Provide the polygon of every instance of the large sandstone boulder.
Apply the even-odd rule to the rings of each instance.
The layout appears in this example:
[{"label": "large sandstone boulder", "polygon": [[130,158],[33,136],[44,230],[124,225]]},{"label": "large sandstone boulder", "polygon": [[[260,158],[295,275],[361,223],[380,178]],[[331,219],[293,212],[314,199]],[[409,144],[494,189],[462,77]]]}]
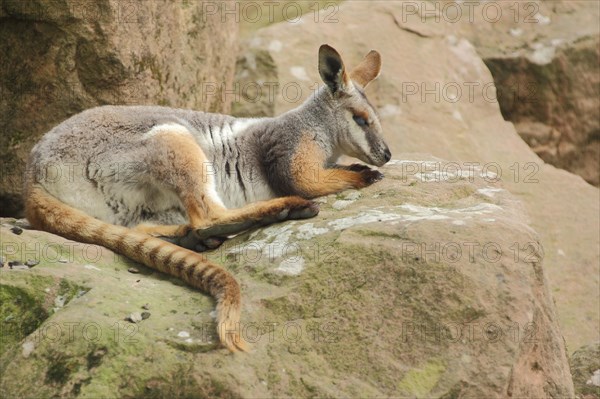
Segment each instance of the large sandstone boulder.
[{"label": "large sandstone boulder", "polygon": [[[41,261],[36,267],[6,266],[0,271],[2,302],[0,321],[8,335],[1,359],[0,392],[5,397],[410,397],[563,397],[574,397],[565,347],[546,280],[539,237],[527,223],[520,203],[480,167],[468,173],[440,175],[422,170],[447,163],[431,157],[403,155],[382,169],[387,179],[361,191],[349,191],[320,199],[322,212],[314,219],[286,222],[237,236],[206,256],[230,269],[241,283],[244,298],[242,332],[253,345],[252,353],[231,355],[224,349],[217,349],[211,299],[184,286],[176,280],[134,264],[96,246],[70,243],[48,233],[26,230],[16,236],[6,219],[1,228],[5,261]],[[138,324],[123,320],[137,311]],[[141,273],[128,272],[135,266]]]},{"label": "large sandstone boulder", "polygon": [[[316,51],[324,41],[339,49],[349,65],[356,63],[373,47],[383,53],[384,74],[366,90],[379,112],[396,161],[382,169],[388,178],[367,189],[323,198],[322,213],[312,220],[287,222],[241,235],[207,256],[231,269],[242,285],[244,335],[254,343],[252,354],[231,356],[215,346],[212,300],[172,279],[143,268],[96,246],[75,244],[45,233],[26,230],[19,236],[2,225],[0,246],[5,262],[39,257],[40,263],[31,269],[16,265],[1,269],[0,320],[6,338],[0,348],[0,392],[3,396],[162,397],[300,396],[367,397],[574,397],[562,334],[566,337],[568,351],[598,340],[598,190],[577,177],[544,164],[518,136],[512,124],[504,121],[494,95],[494,80],[473,47],[452,25],[428,21],[418,27],[404,22],[401,2],[347,2],[335,13],[312,14],[294,24],[281,23],[263,30],[246,46],[236,74],[249,94],[263,83],[262,97],[275,87],[273,102],[260,97],[236,104],[236,113],[276,115],[297,105],[312,92],[317,82]],[[430,153],[451,163],[426,155],[408,155],[403,151]],[[580,368],[589,379],[588,364]]]},{"label": "large sandstone boulder", "polygon": [[[600,198],[598,189],[589,185],[579,177],[544,163],[518,135],[512,123],[504,121],[495,93],[494,79],[474,47],[464,36],[470,35],[461,24],[419,15],[419,2],[344,2],[334,16],[337,22],[325,23],[326,14],[306,16],[300,23],[275,25],[261,31],[243,47],[247,49],[240,57],[236,74],[242,78],[250,76],[257,82],[263,82],[262,96],[257,97],[251,90],[254,86],[248,85],[249,98],[235,105],[234,109],[241,113],[255,112],[280,114],[296,106],[313,91],[320,80],[317,70],[317,50],[320,44],[329,43],[340,51],[349,67],[358,63],[370,49],[376,49],[382,53],[383,69],[381,76],[367,88],[367,94],[379,110],[386,137],[393,154],[406,151],[426,153],[456,162],[452,170],[444,171],[440,165],[428,165],[440,176],[452,172],[466,172],[476,165],[498,175],[509,191],[522,201],[531,225],[540,235],[540,241],[544,249],[544,263],[557,306],[560,323],[570,352],[580,347],[600,340],[599,298],[600,230]],[[267,97],[271,92],[275,94],[270,104]],[[378,29],[371,29],[374,20]]]},{"label": "large sandstone boulder", "polygon": [[2,64],[0,71],[0,215],[16,215],[22,208],[20,194],[25,162],[28,152],[40,136],[62,120],[87,108],[101,104],[157,104],[213,111],[228,111],[228,102],[205,92],[215,90],[212,86],[231,85],[237,48],[237,27],[233,18],[222,21],[220,13],[207,11],[202,2],[123,1],[119,0],[84,1],[0,0],[0,56]]}]

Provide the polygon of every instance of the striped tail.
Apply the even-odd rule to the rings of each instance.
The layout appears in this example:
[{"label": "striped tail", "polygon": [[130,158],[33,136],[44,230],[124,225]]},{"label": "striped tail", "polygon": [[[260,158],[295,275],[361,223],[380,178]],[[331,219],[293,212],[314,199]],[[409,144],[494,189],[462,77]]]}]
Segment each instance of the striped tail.
[{"label": "striped tail", "polygon": [[65,204],[50,194],[42,186],[34,185],[27,190],[26,205],[26,215],[33,227],[57,234],[69,239],[86,243],[101,245],[154,269],[181,279],[190,285],[208,293],[216,299],[218,334],[223,345],[233,352],[247,350],[247,345],[241,335],[240,316],[241,298],[239,285],[232,275],[221,267],[209,262],[197,253],[143,233],[136,232],[128,228],[103,222]]}]

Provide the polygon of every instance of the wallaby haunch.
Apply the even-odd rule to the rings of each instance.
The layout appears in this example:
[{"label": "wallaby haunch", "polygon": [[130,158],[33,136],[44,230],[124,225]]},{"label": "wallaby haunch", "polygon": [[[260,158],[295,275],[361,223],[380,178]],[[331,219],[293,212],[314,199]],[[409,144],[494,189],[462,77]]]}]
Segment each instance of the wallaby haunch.
[{"label": "wallaby haunch", "polygon": [[[331,46],[323,45],[319,51],[319,71],[325,85],[299,107],[278,117],[253,119],[153,106],[103,106],[87,110],[68,119],[48,132],[31,151],[25,187],[26,215],[32,226],[77,241],[101,245],[154,269],[175,276],[213,296],[217,303],[218,334],[223,345],[232,351],[248,348],[239,331],[241,299],[239,284],[227,270],[208,261],[195,251],[216,247],[228,236],[255,226],[287,219],[310,218],[319,212],[318,206],[308,199],[352,188],[361,188],[382,179],[381,173],[364,165],[343,166],[335,163],[340,155],[348,155],[380,167],[392,157],[382,137],[380,120],[362,90],[381,72],[380,54],[372,50],[355,69],[347,73],[340,55]],[[48,178],[49,170],[58,170],[61,178]]]}]

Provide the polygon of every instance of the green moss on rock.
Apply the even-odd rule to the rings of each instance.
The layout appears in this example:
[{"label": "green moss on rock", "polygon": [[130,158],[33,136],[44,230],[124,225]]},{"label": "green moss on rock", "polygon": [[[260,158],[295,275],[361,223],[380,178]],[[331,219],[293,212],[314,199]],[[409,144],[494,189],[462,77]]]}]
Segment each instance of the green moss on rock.
[{"label": "green moss on rock", "polygon": [[440,379],[445,370],[444,364],[439,359],[430,359],[426,364],[419,368],[414,369],[405,374],[405,375],[398,385],[398,389],[402,392],[409,394],[418,398],[430,397],[430,393]]},{"label": "green moss on rock", "polygon": [[600,370],[600,343],[596,343],[579,348],[572,354],[570,361],[572,374],[576,393],[585,398],[600,398],[600,387],[588,383],[596,371]]},{"label": "green moss on rock", "polygon": [[48,312],[44,309],[43,305],[44,301],[43,296],[36,294],[30,290],[9,285],[2,284],[0,287],[0,323],[2,323],[2,330],[0,336],[0,354],[2,354],[8,349],[19,342],[25,337],[35,331],[48,316]]},{"label": "green moss on rock", "polygon": [[224,384],[220,381],[209,377],[199,380],[195,377],[193,365],[180,365],[176,371],[165,377],[155,377],[146,381],[142,390],[133,396],[127,396],[127,398],[134,399],[157,399],[161,398],[186,399],[204,399],[211,398],[228,399],[241,397],[242,396],[232,391]]}]

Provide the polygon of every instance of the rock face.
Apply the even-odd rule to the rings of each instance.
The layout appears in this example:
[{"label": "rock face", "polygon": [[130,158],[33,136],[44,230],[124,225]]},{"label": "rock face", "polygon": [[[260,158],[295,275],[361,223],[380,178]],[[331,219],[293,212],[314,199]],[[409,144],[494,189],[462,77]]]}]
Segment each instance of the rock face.
[{"label": "rock face", "polygon": [[[517,134],[513,125],[503,119],[495,93],[494,79],[473,45],[467,40],[472,33],[461,23],[450,23],[449,17],[436,19],[419,8],[420,2],[343,2],[336,14],[322,13],[316,18],[312,15],[303,18],[301,23],[275,25],[261,31],[243,47],[246,51],[241,57],[245,60],[270,56],[270,60],[259,63],[242,62],[237,65],[249,65],[247,73],[263,84],[262,99],[270,93],[267,86],[275,87],[273,113],[279,114],[296,106],[313,91],[320,80],[317,70],[317,48],[326,42],[340,51],[349,69],[357,64],[369,50],[376,49],[382,54],[383,68],[381,76],[366,89],[368,97],[379,110],[386,139],[394,155],[405,151],[429,154],[456,162],[449,170],[435,169],[429,172],[440,174],[465,172],[476,165],[498,175],[508,189],[522,201],[533,228],[539,232],[544,251],[544,262],[557,307],[560,323],[570,352],[582,346],[600,340],[598,307],[600,300],[596,294],[599,290],[598,269],[600,262],[600,197],[598,189],[589,185],[579,177],[544,163]],[[243,101],[234,108],[240,110],[256,108],[256,102]],[[369,29],[371,21],[377,21],[377,29]],[[259,65],[274,65],[262,72]],[[473,12],[477,15],[484,11],[476,7]],[[489,30],[500,25],[489,24]],[[242,70],[237,75],[247,75]]]},{"label": "rock face", "polygon": [[26,230],[18,236],[2,225],[3,257],[24,262],[40,253],[40,263],[32,269],[1,269],[3,295],[1,320],[6,331],[13,332],[1,358],[0,392],[5,396],[160,397],[190,396],[299,397],[313,396],[360,397],[573,397],[573,390],[564,344],[543,269],[541,248],[537,234],[527,225],[519,202],[497,183],[494,176],[476,167],[470,173],[439,175],[434,172],[410,172],[448,164],[438,159],[405,155],[382,169],[387,179],[367,189],[323,197],[319,217],[283,223],[240,235],[206,256],[230,268],[241,283],[244,299],[242,332],[253,345],[251,354],[228,355],[225,349],[216,349],[211,299],[168,278],[138,265],[139,273],[130,273],[131,263],[99,247],[72,243],[46,233]]},{"label": "rock face", "polygon": [[61,121],[82,110],[101,104],[157,104],[211,111],[229,111],[228,102],[215,95],[204,95],[223,85],[228,86],[232,83],[237,47],[237,27],[234,19],[222,20],[219,12],[205,12],[202,2],[177,2],[104,0],[91,2],[33,0],[29,1],[3,0],[0,4],[0,51],[2,62],[0,77],[0,155],[2,162],[0,185],[0,215],[16,215],[22,209],[20,194],[25,161],[30,149],[40,136]]},{"label": "rock face", "polygon": [[[582,176],[588,182],[597,186],[600,182],[600,70],[598,62],[600,55],[600,28],[597,22],[600,17],[598,3],[586,1],[544,1],[518,3],[498,2],[499,18],[486,18],[484,13],[474,13],[474,23],[461,23],[462,32],[469,37],[491,72],[498,90],[499,103],[504,117],[515,123],[516,130],[521,136],[544,161]],[[494,16],[491,10],[487,15]]]},{"label": "rock face", "polygon": [[600,398],[600,343],[595,343],[578,349],[573,354],[570,360],[571,367],[576,394],[585,399],[595,399]]},{"label": "rock face", "polygon": [[[500,106],[506,119],[514,122],[517,130],[520,135],[544,161],[577,174],[596,187],[600,184],[599,166],[600,158],[600,76],[598,68],[598,60],[600,56],[600,41],[596,35],[594,38],[586,38],[570,45],[557,48],[554,58],[547,64],[540,65],[532,62],[526,57],[501,57],[484,59],[494,77],[496,84],[505,94],[500,97]],[[514,99],[522,93],[511,92],[510,87],[525,87],[534,88],[531,99]],[[536,86],[531,86],[531,81],[536,82]]]}]

